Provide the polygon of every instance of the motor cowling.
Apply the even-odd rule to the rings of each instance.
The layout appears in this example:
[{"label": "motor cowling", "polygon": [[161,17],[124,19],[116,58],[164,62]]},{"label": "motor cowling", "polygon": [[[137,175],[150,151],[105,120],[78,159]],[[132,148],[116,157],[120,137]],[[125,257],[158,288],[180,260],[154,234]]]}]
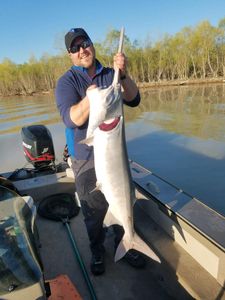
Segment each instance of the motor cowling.
[{"label": "motor cowling", "polygon": [[55,159],[55,155],[53,143],[51,134],[47,127],[43,125],[33,125],[27,126],[22,128],[21,132],[23,148],[25,157],[28,162],[32,164],[36,168],[47,168],[54,163]]}]

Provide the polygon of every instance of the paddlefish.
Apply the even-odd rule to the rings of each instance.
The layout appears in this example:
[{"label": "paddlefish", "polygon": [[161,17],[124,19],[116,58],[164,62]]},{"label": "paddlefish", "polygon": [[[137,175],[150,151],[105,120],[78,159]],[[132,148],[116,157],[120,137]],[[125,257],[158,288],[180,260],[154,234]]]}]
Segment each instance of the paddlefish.
[{"label": "paddlefish", "polygon": [[126,145],[124,119],[123,102],[120,83],[116,83],[115,76],[112,85],[105,89],[97,87],[93,88],[87,90],[87,95],[89,99],[90,106],[89,121],[86,138],[83,142],[90,146],[93,146],[94,152],[95,168],[97,180],[96,186],[104,195],[109,205],[107,213],[104,220],[104,225],[109,226],[115,224],[123,225],[124,235],[115,252],[115,262],[121,259],[129,249],[135,249],[145,254],[160,263],[159,257],[155,253],[138,235],[134,230],[133,217],[133,206],[135,202],[135,190],[131,175]]}]

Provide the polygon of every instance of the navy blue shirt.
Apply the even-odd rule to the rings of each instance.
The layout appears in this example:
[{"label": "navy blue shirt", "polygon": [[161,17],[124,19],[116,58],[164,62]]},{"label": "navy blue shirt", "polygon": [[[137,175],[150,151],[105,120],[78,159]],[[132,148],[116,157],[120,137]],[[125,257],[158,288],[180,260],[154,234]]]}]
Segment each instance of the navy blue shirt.
[{"label": "navy blue shirt", "polygon": [[[74,154],[74,157],[78,160],[89,160],[94,159],[93,154],[93,147],[88,146],[84,144],[79,144],[79,141],[85,139],[88,125],[88,119],[82,126],[78,126],[70,119],[70,108],[75,104],[81,101],[86,95],[86,91],[89,86],[93,84],[97,85],[99,87],[109,87],[112,83],[114,75],[114,69],[103,67],[96,59],[96,74],[91,78],[88,74],[86,69],[81,67],[74,66],[69,70],[58,80],[55,93],[56,97],[57,106],[63,121],[66,127],[71,129],[69,131],[73,130],[73,134],[67,134],[67,142],[69,150],[69,153]],[[140,96],[139,91],[135,98],[130,102],[124,101],[124,103],[130,106],[137,106],[140,101]],[[75,146],[72,150],[72,143]]]}]

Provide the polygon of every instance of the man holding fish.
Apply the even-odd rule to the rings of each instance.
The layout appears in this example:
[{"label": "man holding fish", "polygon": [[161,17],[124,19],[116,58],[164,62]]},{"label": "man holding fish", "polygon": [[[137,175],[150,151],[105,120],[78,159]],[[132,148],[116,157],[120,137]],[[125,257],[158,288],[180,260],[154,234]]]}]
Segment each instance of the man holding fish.
[{"label": "man holding fish", "polygon": [[[124,104],[134,107],[138,105],[140,101],[140,96],[138,88],[127,72],[127,60],[125,56],[122,52],[118,52],[114,57],[114,68],[103,67],[100,62],[96,59],[94,46],[90,38],[84,29],[80,28],[72,28],[65,36],[65,45],[73,65],[58,81],[56,89],[56,97],[57,105],[63,121],[67,128],[67,143],[72,160],[72,166],[75,176],[75,180],[76,190],[79,197],[90,242],[90,248],[92,253],[91,266],[91,270],[94,275],[99,275],[105,272],[104,255],[104,246],[105,230],[103,227],[103,222],[109,206],[109,204],[106,199],[100,188],[96,190],[96,177],[93,147],[81,142],[87,138],[87,131],[89,123],[90,103],[88,94],[93,89],[99,88],[103,90],[111,86],[113,82],[115,70],[119,70],[119,81],[122,86],[122,96]],[[143,267],[145,264],[145,260],[139,252],[129,248],[123,254],[119,254],[120,258],[122,257],[134,267]],[[124,229],[120,224],[113,226],[115,234],[115,252],[124,234]],[[97,99],[94,105],[98,105]],[[101,109],[95,106],[95,110]],[[116,152],[117,148],[112,150]]]}]

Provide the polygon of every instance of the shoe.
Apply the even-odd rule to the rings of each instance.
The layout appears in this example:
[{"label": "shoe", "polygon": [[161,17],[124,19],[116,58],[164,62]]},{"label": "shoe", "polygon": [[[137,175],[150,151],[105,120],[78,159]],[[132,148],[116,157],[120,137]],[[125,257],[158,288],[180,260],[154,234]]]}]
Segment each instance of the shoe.
[{"label": "shoe", "polygon": [[96,276],[99,275],[103,274],[105,272],[105,268],[104,255],[103,253],[93,253],[92,255],[91,264],[90,266],[92,274]]},{"label": "shoe", "polygon": [[146,261],[144,257],[137,251],[133,249],[130,249],[125,255],[123,258],[128,263],[133,267],[136,268],[142,268],[146,265]]}]

